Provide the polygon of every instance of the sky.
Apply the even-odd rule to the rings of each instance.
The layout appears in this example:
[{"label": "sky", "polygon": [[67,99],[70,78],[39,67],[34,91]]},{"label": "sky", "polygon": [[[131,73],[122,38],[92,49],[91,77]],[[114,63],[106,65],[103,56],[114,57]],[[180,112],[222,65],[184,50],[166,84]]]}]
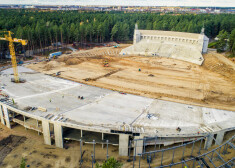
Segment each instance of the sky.
[{"label": "sky", "polygon": [[235,0],[0,0],[0,4],[22,4],[43,5],[120,5],[125,6],[123,5],[130,6],[204,6],[231,7],[235,7]]}]

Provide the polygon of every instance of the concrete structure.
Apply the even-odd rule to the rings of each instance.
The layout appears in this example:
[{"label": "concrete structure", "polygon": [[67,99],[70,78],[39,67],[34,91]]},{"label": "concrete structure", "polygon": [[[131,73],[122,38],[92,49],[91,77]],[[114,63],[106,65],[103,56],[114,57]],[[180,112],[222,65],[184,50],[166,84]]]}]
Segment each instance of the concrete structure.
[{"label": "concrete structure", "polygon": [[133,156],[137,156],[143,152],[143,149],[144,137],[144,136],[142,135],[134,137],[135,138],[133,139],[137,141],[134,141],[134,148],[133,152]]},{"label": "concrete structure", "polygon": [[208,149],[212,146],[213,140],[213,138],[214,134],[211,134],[211,136],[208,136],[205,141],[204,148],[205,149],[207,150]]},{"label": "concrete structure", "polygon": [[54,129],[55,141],[55,145],[60,148],[63,148],[63,129],[61,125],[62,124],[56,123],[54,125]]},{"label": "concrete structure", "polygon": [[221,145],[223,141],[224,137],[225,131],[221,131],[217,133],[216,140],[215,140],[217,145]]},{"label": "concrete structure", "polygon": [[119,137],[119,155],[124,156],[128,156],[128,149],[129,139],[129,135],[127,134],[120,134]]},{"label": "concrete structure", "polygon": [[0,112],[1,122],[4,126],[5,124],[4,116],[1,104],[0,106]]},{"label": "concrete structure", "polygon": [[[235,129],[235,113],[232,111],[221,110],[177,103],[154,99],[128,94],[121,94],[118,92],[86,85],[38,73],[20,66],[18,70],[22,78],[27,79],[26,83],[17,84],[10,81],[12,70],[10,69],[3,71],[0,77],[0,84],[4,93],[10,96],[10,98],[0,97],[0,104],[2,111],[0,110],[1,123],[8,126],[10,129],[11,124],[16,123],[21,125],[28,129],[31,129],[43,134],[45,144],[51,145],[51,139],[55,139],[55,145],[62,148],[64,139],[77,140],[83,139],[85,143],[92,143],[95,138],[96,143],[105,144],[108,139],[109,143],[115,145],[119,144],[119,149],[120,155],[126,156],[128,153],[129,136],[133,139],[145,137],[151,137],[156,136],[162,139],[157,143],[167,145],[175,143],[189,141],[199,137],[207,135],[209,133],[216,134],[220,134],[221,131],[225,132]],[[222,134],[217,137],[217,141],[221,141]],[[178,127],[182,128],[180,132],[175,129]],[[79,99],[78,96],[84,96],[83,100]],[[138,150],[142,150],[141,144]],[[15,103],[11,102],[13,97]]]},{"label": "concrete structure", "polygon": [[49,121],[45,120],[42,120],[42,124],[44,139],[44,143],[48,145],[51,145],[50,128],[49,125]]},{"label": "concrete structure", "polygon": [[9,115],[8,111],[7,106],[3,105],[2,108],[5,119],[6,126],[9,128],[11,128],[10,122]]},{"label": "concrete structure", "polygon": [[190,33],[178,32],[169,31],[151,30],[138,30],[137,24],[134,33],[133,45],[122,50],[120,55],[138,55],[153,56],[157,56],[177,59],[194,63],[200,65],[202,64],[204,60],[202,54],[207,52],[207,49],[209,40],[204,33],[204,27],[202,30],[201,34]]}]

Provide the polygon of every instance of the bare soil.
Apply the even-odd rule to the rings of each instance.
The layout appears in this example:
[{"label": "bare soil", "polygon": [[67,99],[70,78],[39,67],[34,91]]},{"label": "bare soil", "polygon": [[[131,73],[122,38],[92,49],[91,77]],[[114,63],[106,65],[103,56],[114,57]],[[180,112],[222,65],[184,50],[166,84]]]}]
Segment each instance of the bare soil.
[{"label": "bare soil", "polygon": [[[183,103],[208,107],[235,111],[235,64],[224,56],[211,51],[207,54],[204,55],[205,60],[202,66],[174,59],[157,57],[133,56],[121,56],[117,54],[124,48],[129,45],[121,45],[121,48],[106,47],[100,48],[96,48],[89,50],[84,50],[73,53],[70,55],[64,55],[57,59],[47,62],[41,62],[37,64],[28,65],[29,68],[46,74],[53,75],[60,71],[62,73],[59,77],[90,85],[137,95]],[[109,67],[104,67],[104,62],[108,62]]]}]

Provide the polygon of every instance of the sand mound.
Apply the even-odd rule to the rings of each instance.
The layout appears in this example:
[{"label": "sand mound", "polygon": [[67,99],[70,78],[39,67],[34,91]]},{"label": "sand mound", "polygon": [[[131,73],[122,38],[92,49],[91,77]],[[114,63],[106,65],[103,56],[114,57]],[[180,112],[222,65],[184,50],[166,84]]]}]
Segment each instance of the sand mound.
[{"label": "sand mound", "polygon": [[44,70],[48,70],[46,71],[51,70],[54,68],[61,66],[61,63],[60,63],[56,61],[51,61],[49,62],[44,66]]},{"label": "sand mound", "polygon": [[53,69],[55,67],[52,65],[48,64],[44,66],[44,70],[48,71]]},{"label": "sand mound", "polygon": [[62,56],[58,58],[57,61],[60,62],[66,62],[69,58],[70,57]]},{"label": "sand mound", "polygon": [[70,57],[62,56],[64,57],[60,57],[57,61],[58,64],[58,62],[62,63],[65,63],[67,65],[75,65],[80,63],[84,61],[83,60],[78,58]]},{"label": "sand mound", "polygon": [[68,59],[67,59],[66,63],[65,61],[66,65],[75,65],[82,62],[81,61],[81,60],[77,58],[70,58]]},{"label": "sand mound", "polygon": [[60,63],[56,61],[51,61],[47,63],[49,64],[47,65],[51,65],[55,67],[58,66],[60,66]]}]

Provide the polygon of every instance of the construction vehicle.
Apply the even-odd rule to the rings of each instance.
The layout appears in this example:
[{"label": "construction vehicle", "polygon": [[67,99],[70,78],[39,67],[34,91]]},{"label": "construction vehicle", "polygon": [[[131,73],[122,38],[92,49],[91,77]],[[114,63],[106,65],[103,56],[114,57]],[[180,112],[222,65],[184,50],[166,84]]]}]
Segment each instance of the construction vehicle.
[{"label": "construction vehicle", "polygon": [[117,44],[117,45],[114,46],[114,48],[117,48],[121,46]]},{"label": "construction vehicle", "polygon": [[9,48],[11,56],[12,67],[13,69],[14,74],[14,78],[12,79],[11,80],[11,81],[16,83],[25,82],[25,80],[19,78],[17,66],[16,57],[14,46],[14,42],[20,43],[24,46],[27,45],[27,40],[18,39],[16,38],[12,38],[12,34],[14,34],[10,31],[1,31],[4,33],[4,37],[0,37],[0,40],[9,41]]},{"label": "construction vehicle", "polygon": [[56,53],[52,53],[49,55],[49,59],[50,61],[53,57],[54,59],[59,58],[57,57],[62,55],[62,52],[54,52]]},{"label": "construction vehicle", "polygon": [[109,64],[107,60],[105,60],[103,64],[104,67],[109,67]]}]

